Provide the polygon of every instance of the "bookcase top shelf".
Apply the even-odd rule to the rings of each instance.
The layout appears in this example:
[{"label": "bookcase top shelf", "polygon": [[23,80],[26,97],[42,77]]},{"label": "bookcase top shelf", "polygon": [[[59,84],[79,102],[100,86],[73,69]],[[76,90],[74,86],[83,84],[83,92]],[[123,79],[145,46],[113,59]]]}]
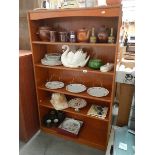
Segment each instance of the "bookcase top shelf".
[{"label": "bookcase top shelf", "polygon": [[30,15],[30,20],[38,20],[51,18],[64,17],[85,17],[93,17],[91,16],[98,17],[119,17],[120,13],[120,11],[121,5],[116,5],[112,6],[97,7],[91,8],[82,8],[66,9],[56,9],[38,10],[28,11],[28,12]]}]

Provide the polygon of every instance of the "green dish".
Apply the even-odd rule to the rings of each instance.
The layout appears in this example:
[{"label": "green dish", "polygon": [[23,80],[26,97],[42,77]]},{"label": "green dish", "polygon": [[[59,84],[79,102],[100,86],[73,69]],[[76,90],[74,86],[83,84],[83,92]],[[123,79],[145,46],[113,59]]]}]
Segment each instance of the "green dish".
[{"label": "green dish", "polygon": [[98,59],[90,59],[88,63],[88,67],[92,68],[93,69],[97,69],[95,70],[99,69],[100,69],[100,68],[103,64],[102,60]]}]

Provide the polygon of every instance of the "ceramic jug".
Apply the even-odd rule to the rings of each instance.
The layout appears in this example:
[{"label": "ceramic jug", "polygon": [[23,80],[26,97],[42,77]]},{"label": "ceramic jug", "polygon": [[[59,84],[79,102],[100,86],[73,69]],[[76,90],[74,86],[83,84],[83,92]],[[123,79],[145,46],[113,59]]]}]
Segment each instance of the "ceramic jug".
[{"label": "ceramic jug", "polygon": [[107,29],[104,25],[100,28],[100,30],[98,34],[98,41],[101,43],[107,43],[108,41],[109,31],[108,27]]},{"label": "ceramic jug", "polygon": [[41,26],[43,27],[39,27],[39,29],[37,33],[38,36],[39,34],[40,39],[43,41],[49,41],[50,39],[50,33],[51,27],[45,26]]},{"label": "ceramic jug", "polygon": [[83,29],[79,29],[77,32],[77,38],[78,42],[88,42],[89,38],[89,32],[90,34],[89,30],[88,30],[84,28]]}]

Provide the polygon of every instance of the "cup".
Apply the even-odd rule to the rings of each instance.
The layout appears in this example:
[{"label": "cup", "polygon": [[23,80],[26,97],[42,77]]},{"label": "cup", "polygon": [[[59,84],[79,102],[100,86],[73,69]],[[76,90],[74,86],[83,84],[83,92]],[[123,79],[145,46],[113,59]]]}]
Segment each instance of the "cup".
[{"label": "cup", "polygon": [[52,42],[56,42],[57,40],[57,32],[55,31],[50,31],[50,41]]},{"label": "cup", "polygon": [[67,32],[59,32],[59,41],[62,42],[67,42],[68,41],[68,37]]}]

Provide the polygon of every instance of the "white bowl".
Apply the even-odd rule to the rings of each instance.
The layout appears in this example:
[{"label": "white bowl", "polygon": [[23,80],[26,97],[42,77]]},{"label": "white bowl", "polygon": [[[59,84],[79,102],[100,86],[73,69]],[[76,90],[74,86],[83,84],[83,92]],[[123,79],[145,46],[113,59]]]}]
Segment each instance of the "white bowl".
[{"label": "white bowl", "polygon": [[47,53],[49,54],[45,54],[45,58],[48,60],[60,60],[61,56],[61,54],[57,53]]}]

